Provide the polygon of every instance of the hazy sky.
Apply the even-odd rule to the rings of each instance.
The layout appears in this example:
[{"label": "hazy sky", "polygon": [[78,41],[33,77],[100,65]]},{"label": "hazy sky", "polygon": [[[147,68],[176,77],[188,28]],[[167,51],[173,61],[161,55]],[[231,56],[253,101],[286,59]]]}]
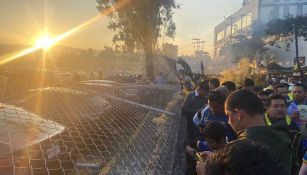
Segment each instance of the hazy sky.
[{"label": "hazy sky", "polygon": [[[44,30],[44,25],[48,26],[49,32],[53,35],[58,35],[86,21],[92,17],[97,15],[96,4],[96,0],[0,0],[0,43],[32,43]],[[213,31],[215,26],[222,21],[224,17],[229,15],[241,7],[242,0],[176,0],[181,7],[177,10],[174,17],[177,27],[176,37],[173,43],[178,44],[180,54],[184,53],[188,54],[192,53],[194,49],[192,45],[192,38],[198,37],[206,41],[205,47],[211,54],[213,43]],[[107,28],[108,19],[104,16],[100,21],[64,40],[62,44],[74,47],[87,49],[88,48],[101,49],[106,45],[112,45],[112,34]]]}]

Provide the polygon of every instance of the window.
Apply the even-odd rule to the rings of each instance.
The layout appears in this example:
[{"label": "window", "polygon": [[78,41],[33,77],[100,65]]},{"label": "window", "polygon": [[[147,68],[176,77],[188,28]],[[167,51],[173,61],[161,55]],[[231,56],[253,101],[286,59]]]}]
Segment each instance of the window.
[{"label": "window", "polygon": [[241,19],[237,21],[233,24],[233,29],[232,33],[236,33],[241,30]]},{"label": "window", "polygon": [[226,36],[230,36],[231,34],[231,26],[229,26],[227,27]]},{"label": "window", "polygon": [[296,16],[297,14],[297,6],[290,6],[289,9],[289,15],[292,16]]},{"label": "window", "polygon": [[252,15],[250,12],[246,17],[246,25],[249,26],[252,24]]},{"label": "window", "polygon": [[297,16],[302,16],[303,14],[303,6],[302,5],[298,5],[297,8]]},{"label": "window", "polygon": [[222,40],[225,36],[225,31],[224,30],[220,32],[217,34],[217,41],[218,41]]},{"label": "window", "polygon": [[303,8],[303,15],[307,15],[307,5],[304,5]]},{"label": "window", "polygon": [[284,6],[283,16],[284,18],[289,16],[289,6]]},{"label": "window", "polygon": [[281,5],[279,8],[279,10],[278,17],[282,19],[284,18],[284,12],[283,14],[284,9]]},{"label": "window", "polygon": [[273,19],[270,19],[270,14],[271,16],[272,11],[274,11],[274,8],[272,7],[262,7],[261,12],[261,20],[265,23],[269,22],[271,20]]}]

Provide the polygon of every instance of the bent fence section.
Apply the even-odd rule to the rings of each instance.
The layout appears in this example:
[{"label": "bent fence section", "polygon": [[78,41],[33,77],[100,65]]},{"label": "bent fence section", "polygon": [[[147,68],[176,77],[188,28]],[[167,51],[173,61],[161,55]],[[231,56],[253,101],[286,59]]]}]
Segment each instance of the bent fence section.
[{"label": "bent fence section", "polygon": [[180,114],[180,92],[177,87],[169,86],[119,85],[106,85],[97,83],[80,84],[68,87],[52,87],[22,91],[5,99],[0,106],[0,157],[0,174],[13,174],[32,175],[37,174],[60,175],[87,174],[91,175],[104,174],[124,175],[129,174],[172,174],[175,161],[175,155],[178,138],[178,133],[181,119]]}]

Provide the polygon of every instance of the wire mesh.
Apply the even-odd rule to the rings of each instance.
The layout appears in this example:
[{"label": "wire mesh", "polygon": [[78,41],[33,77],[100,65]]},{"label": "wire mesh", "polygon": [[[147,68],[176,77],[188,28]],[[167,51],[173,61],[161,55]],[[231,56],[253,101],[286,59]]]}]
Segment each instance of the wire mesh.
[{"label": "wire mesh", "polygon": [[175,150],[180,120],[179,109],[180,94],[178,89],[174,86],[128,85],[119,85],[103,82],[84,82],[72,87],[52,87],[27,90],[19,90],[5,99],[0,110],[0,144],[1,148],[0,155],[0,174],[11,174],[36,175],[87,174],[91,175],[102,174],[172,174],[175,157]]}]

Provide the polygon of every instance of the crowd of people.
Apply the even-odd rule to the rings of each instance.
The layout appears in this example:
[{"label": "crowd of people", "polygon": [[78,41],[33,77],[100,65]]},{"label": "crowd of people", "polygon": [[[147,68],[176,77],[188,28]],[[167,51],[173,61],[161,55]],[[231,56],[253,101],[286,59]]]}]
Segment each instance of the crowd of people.
[{"label": "crowd of people", "polygon": [[305,84],[301,83],[297,77],[289,77],[288,81],[275,79],[265,87],[258,87],[252,79],[247,78],[242,82],[240,86],[231,81],[222,82],[217,78],[193,80],[188,77],[183,77],[181,82],[185,99],[182,106],[182,114],[185,118],[187,122],[187,136],[184,146],[186,153],[186,175],[236,175],[255,174],[270,175],[274,174],[285,175],[307,175],[307,88]]}]

